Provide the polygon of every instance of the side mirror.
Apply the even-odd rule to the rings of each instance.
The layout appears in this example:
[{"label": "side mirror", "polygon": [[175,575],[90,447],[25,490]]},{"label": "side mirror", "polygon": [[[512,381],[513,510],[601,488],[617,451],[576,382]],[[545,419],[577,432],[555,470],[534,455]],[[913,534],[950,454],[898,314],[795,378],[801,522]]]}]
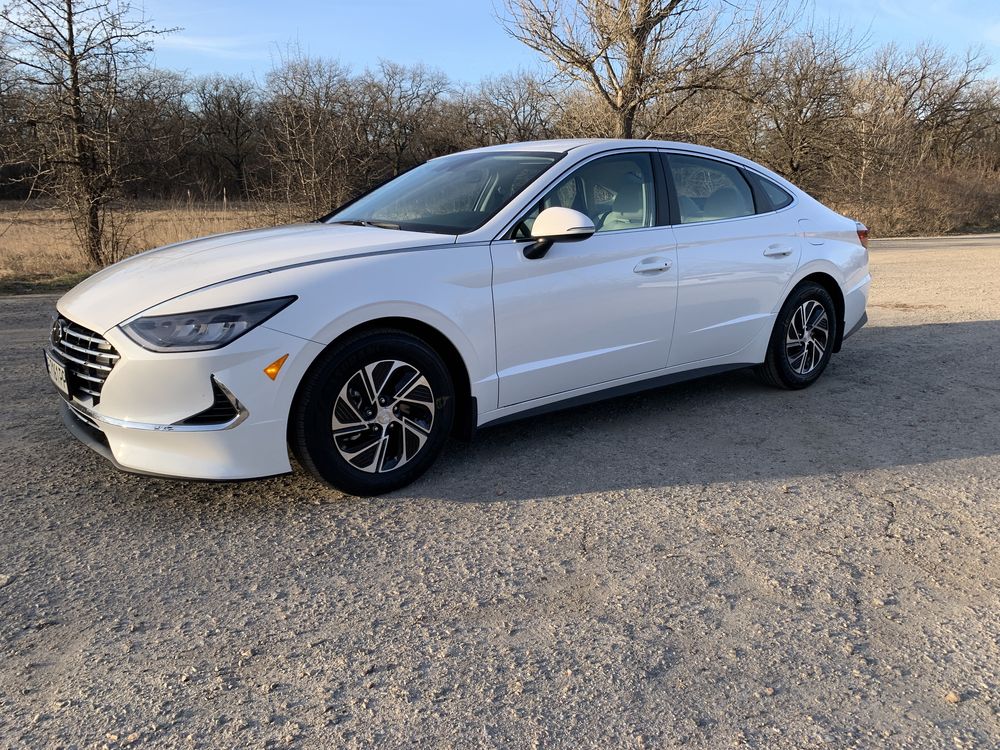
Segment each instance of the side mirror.
[{"label": "side mirror", "polygon": [[538,259],[546,254],[554,242],[582,241],[592,236],[596,230],[593,222],[587,215],[573,209],[562,207],[551,207],[540,212],[533,225],[531,235],[534,242],[524,248],[523,255],[529,259]]}]

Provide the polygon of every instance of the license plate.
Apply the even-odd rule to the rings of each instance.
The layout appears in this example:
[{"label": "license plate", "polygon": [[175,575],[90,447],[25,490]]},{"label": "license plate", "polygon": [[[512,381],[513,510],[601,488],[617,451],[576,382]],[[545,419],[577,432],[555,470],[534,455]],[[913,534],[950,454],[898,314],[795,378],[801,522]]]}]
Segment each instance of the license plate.
[{"label": "license plate", "polygon": [[65,367],[46,352],[45,355],[47,370],[51,380],[55,385],[64,395],[69,396],[69,390]]}]

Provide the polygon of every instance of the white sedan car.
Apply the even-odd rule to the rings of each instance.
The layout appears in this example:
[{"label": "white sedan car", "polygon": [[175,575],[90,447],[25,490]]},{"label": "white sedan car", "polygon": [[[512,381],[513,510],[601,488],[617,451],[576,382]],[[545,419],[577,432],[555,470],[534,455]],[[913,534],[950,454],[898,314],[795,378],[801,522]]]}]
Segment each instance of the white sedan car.
[{"label": "white sedan car", "polygon": [[411,483],[435,460],[448,435],[554,408],[738,368],[754,366],[767,384],[798,389],[814,383],[845,339],[865,324],[869,285],[867,231],[757,164],[726,152],[679,143],[619,140],[566,140],[510,144],[431,159],[314,223],[218,235],[149,251],[113,265],[81,283],[60,300],[46,355],[47,371],[61,394],[64,420],[72,433],[124,470],[153,475],[225,481],[290,472],[289,447],[301,465],[337,488],[356,494],[377,494]]}]

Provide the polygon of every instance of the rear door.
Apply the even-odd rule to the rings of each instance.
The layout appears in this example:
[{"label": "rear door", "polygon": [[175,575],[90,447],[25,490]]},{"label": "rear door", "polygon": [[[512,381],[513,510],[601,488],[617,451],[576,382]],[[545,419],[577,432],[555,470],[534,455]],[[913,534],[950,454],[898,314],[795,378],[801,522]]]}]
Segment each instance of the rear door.
[{"label": "rear door", "polygon": [[792,212],[774,211],[761,190],[750,187],[752,176],[736,165],[715,159],[672,152],[664,156],[667,178],[672,185],[674,232],[677,242],[678,281],[677,318],[669,360],[671,366],[698,362],[735,353],[747,345],[771,321],[771,316],[800,260],[799,238]]},{"label": "rear door", "polygon": [[[635,151],[598,157],[578,167],[560,182],[516,225],[508,238],[495,241],[491,247],[494,269],[493,287],[499,384],[499,407],[507,406],[662,368],[667,361],[676,297],[676,254],[665,203],[660,201],[664,178],[655,152]],[[522,255],[532,223],[542,209],[562,205],[589,214],[598,232],[582,242],[555,243],[544,257],[530,261]]]}]

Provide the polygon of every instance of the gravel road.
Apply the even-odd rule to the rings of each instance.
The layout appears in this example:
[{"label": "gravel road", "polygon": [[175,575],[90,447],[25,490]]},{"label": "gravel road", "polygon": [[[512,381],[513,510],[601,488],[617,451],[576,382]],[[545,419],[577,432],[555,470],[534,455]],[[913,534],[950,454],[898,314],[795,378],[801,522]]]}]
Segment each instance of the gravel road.
[{"label": "gravel road", "polygon": [[388,497],[364,500],[337,495],[300,475],[242,484],[179,483],[122,475],[64,433],[39,354],[54,296],[0,298],[4,384],[0,441],[0,747],[337,747],[610,748],[997,748],[1000,735],[1000,237],[876,242],[871,324],[850,341],[815,387],[795,394],[766,389],[743,373],[730,374],[484,431],[472,444],[454,443],[421,482]]}]

